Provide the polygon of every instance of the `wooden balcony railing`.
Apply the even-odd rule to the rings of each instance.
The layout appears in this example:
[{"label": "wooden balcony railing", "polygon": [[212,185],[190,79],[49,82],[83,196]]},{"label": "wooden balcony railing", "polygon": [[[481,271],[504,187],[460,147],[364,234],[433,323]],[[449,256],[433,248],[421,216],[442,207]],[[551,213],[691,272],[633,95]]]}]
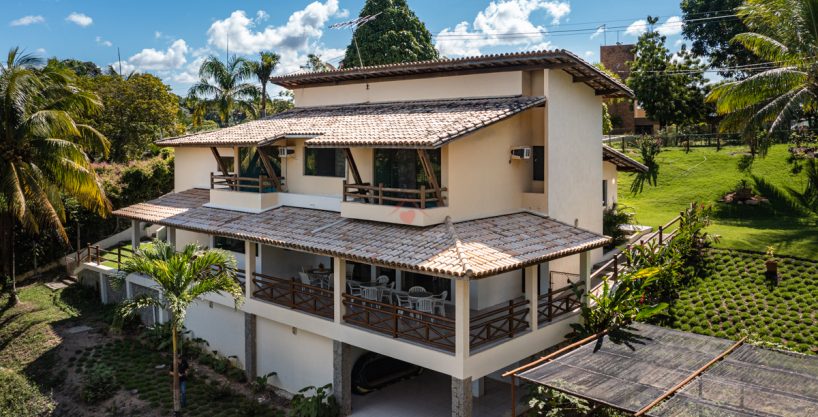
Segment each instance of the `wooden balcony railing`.
[{"label": "wooden balcony railing", "polygon": [[334,315],[334,305],[333,290],[305,284],[295,280],[275,277],[255,272],[253,280],[255,287],[253,293],[254,297],[297,310],[327,318],[332,319]]},{"label": "wooden balcony railing", "polygon": [[520,300],[509,300],[508,305],[499,307],[495,309],[470,317],[470,347],[474,349],[492,342],[504,339],[509,339],[529,328],[528,314],[530,310],[528,301],[524,299]]},{"label": "wooden balcony railing", "polygon": [[[264,175],[260,175],[257,177],[241,177],[236,174],[225,175],[210,173],[210,189],[228,189],[233,191],[254,192],[262,193],[267,192],[275,192],[276,185],[274,179]],[[283,177],[280,179],[283,181]]]},{"label": "wooden balcony railing", "polygon": [[[584,281],[574,282],[569,281],[569,284],[559,288],[551,290],[544,294],[539,295],[538,306],[538,321],[540,325],[544,325],[563,315],[567,314],[579,308],[582,304],[582,297],[585,291],[585,285]],[[574,276],[578,279],[578,275]]]},{"label": "wooden balcony railing", "polygon": [[343,187],[343,202],[354,201],[380,205],[392,205],[408,207],[414,207],[423,209],[431,207],[441,207],[446,205],[446,188],[441,188],[442,201],[438,201],[435,190],[422,185],[419,189],[397,188],[388,188],[383,186],[383,184],[373,185],[368,183],[356,184],[349,184],[344,180]]}]

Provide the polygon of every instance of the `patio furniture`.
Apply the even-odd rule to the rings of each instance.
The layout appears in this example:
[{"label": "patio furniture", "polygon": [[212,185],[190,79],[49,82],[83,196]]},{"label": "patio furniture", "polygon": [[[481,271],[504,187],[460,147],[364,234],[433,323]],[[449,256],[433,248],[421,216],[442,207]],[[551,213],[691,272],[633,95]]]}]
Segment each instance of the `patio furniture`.
[{"label": "patio furniture", "polygon": [[408,290],[408,294],[411,296],[418,296],[424,294],[428,294],[427,290],[424,287],[420,286],[413,286]]},{"label": "patio furniture", "polygon": [[385,302],[391,304],[392,300],[392,295],[395,289],[395,282],[392,282],[382,286],[378,286],[381,288],[381,299]]},{"label": "patio furniture", "polygon": [[377,287],[361,287],[362,297],[368,300],[375,301],[381,301],[381,288]]},{"label": "patio furniture", "polygon": [[[399,307],[409,309],[414,309],[413,304],[408,294],[401,292],[394,292],[393,294],[396,300]],[[399,310],[399,314],[403,314],[403,310]]]},{"label": "patio furniture", "polygon": [[309,275],[318,280],[320,286],[325,289],[330,287],[330,282],[332,281],[332,277],[333,271],[328,269],[312,269],[308,271]]},{"label": "patio furniture", "polygon": [[379,275],[376,280],[377,284],[382,285],[386,285],[389,283],[390,279],[388,276],[384,275]]},{"label": "patio furniture", "polygon": [[351,280],[352,281],[347,281],[348,292],[351,296],[360,297],[362,296],[362,290],[361,283],[357,281]]},{"label": "patio furniture", "polygon": [[445,316],[445,301],[449,291],[444,291],[437,295],[433,295],[431,298],[433,302],[433,306],[436,312],[440,315]]},{"label": "patio furniture", "polygon": [[416,310],[420,311],[425,313],[434,314],[434,299],[430,298],[417,298],[417,305]]},{"label": "patio furniture", "polygon": [[298,274],[300,278],[301,283],[307,285],[315,286],[319,286],[322,284],[321,283],[320,279],[311,277],[308,273],[304,272],[299,272]]}]

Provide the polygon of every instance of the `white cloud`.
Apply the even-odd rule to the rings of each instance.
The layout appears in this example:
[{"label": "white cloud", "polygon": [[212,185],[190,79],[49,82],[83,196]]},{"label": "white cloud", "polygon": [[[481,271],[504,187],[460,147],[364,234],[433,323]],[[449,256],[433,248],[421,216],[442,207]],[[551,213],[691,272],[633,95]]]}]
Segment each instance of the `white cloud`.
[{"label": "white cloud", "polygon": [[160,39],[162,36],[163,35],[161,31],[155,31],[154,34],[155,39]]},{"label": "white cloud", "polygon": [[10,26],[26,26],[34,24],[45,23],[45,18],[40,15],[28,15],[14,20],[10,22]]},{"label": "white cloud", "polygon": [[260,10],[256,12],[256,16],[255,21],[258,23],[269,19],[269,14],[262,10]]},{"label": "white cloud", "polygon": [[82,27],[87,27],[93,23],[93,19],[90,17],[82,13],[72,12],[67,16],[65,20],[72,23],[76,24]]},{"label": "white cloud", "polygon": [[683,20],[678,16],[673,16],[668,18],[665,22],[658,27],[657,30],[660,34],[666,36],[670,36],[677,35],[681,33],[683,28]]},{"label": "white cloud", "polygon": [[229,46],[229,51],[244,54],[250,54],[265,50],[274,49],[278,52],[288,49],[297,50],[307,48],[311,42],[320,38],[327,21],[333,17],[338,17],[340,13],[337,0],[327,0],[323,3],[317,1],[309,4],[304,9],[294,12],[283,26],[268,26],[262,29],[256,27],[259,21],[249,18],[243,10],[236,10],[227,18],[215,21],[208,30],[208,44],[223,50]]},{"label": "white cloud", "polygon": [[182,38],[173,42],[166,51],[161,51],[151,48],[147,48],[132,56],[128,59],[128,63],[132,65],[134,69],[143,71],[148,70],[165,70],[178,69],[187,62],[186,55],[189,49],[186,43]]},{"label": "white cloud", "polygon": [[683,39],[679,39],[675,41],[674,44],[675,47],[679,47],[684,43]]},{"label": "white cloud", "polygon": [[112,42],[104,39],[102,37],[98,36],[95,39],[97,44],[103,46],[109,47],[113,46]]},{"label": "white cloud", "polygon": [[627,28],[625,32],[626,35],[635,36],[639,36],[647,31],[647,21],[643,19],[639,19],[630,24]]},{"label": "white cloud", "polygon": [[542,45],[546,30],[543,26],[534,24],[531,20],[532,14],[537,11],[545,11],[546,16],[551,16],[553,22],[557,23],[570,12],[570,5],[564,1],[542,0],[500,0],[492,2],[483,10],[479,12],[470,27],[468,22],[461,22],[452,29],[446,28],[437,35],[436,46],[441,54],[448,56],[480,55],[482,48],[501,46]]},{"label": "white cloud", "polygon": [[34,51],[41,55],[45,55],[46,53],[46,49],[44,48],[38,48]]},{"label": "white cloud", "polygon": [[185,66],[183,71],[174,74],[170,77],[172,81],[176,83],[189,85],[194,83],[200,79],[198,73],[201,65],[207,57],[204,56],[200,56]]},{"label": "white cloud", "polygon": [[604,25],[600,26],[596,29],[596,30],[590,37],[590,39],[594,39],[598,37],[604,33],[606,29]]},{"label": "white cloud", "polygon": [[589,60],[594,57],[595,53],[594,51],[588,50],[584,52],[584,56],[586,60]]}]

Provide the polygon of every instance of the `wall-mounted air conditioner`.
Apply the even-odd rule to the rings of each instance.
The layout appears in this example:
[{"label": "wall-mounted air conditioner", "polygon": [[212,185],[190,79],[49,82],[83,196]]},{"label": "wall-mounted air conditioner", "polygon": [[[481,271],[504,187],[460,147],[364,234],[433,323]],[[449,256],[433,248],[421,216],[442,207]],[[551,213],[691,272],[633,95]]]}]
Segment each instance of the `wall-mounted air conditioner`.
[{"label": "wall-mounted air conditioner", "polygon": [[278,148],[278,156],[281,158],[285,158],[293,156],[295,152],[295,148],[292,146],[283,146]]},{"label": "wall-mounted air conditioner", "polygon": [[513,147],[511,150],[511,159],[530,159],[532,155],[532,147]]}]

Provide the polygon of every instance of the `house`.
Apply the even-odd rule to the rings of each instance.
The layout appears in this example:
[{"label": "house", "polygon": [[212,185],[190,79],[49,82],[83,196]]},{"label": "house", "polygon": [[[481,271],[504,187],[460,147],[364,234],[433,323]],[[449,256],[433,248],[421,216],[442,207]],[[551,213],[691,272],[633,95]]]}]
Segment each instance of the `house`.
[{"label": "house", "polygon": [[[555,50],[440,60],[277,76],[271,81],[294,92],[295,109],[221,130],[162,140],[157,144],[175,148],[175,191],[166,196],[118,210],[114,214],[134,222],[133,243],[138,246],[140,223],[165,226],[168,240],[179,247],[191,242],[236,252],[247,300],[237,311],[227,297],[213,296],[191,308],[185,324],[194,336],[209,340],[211,349],[237,357],[250,375],[277,372],[271,383],[292,393],[305,386],[331,384],[346,413],[354,412],[351,391],[352,366],[363,353],[376,352],[447,376],[446,391],[435,393],[451,399],[451,416],[471,416],[475,399],[489,394],[488,378],[561,341],[577,319],[578,291],[587,290],[590,269],[609,239],[602,235],[601,195],[615,189],[616,165],[629,166],[617,151],[602,164],[600,104],[603,97],[632,97],[631,90],[568,51]],[[145,277],[129,276],[125,297],[151,288]],[[166,312],[151,312],[161,321]]]},{"label": "house", "polygon": [[[659,123],[648,118],[645,111],[636,100],[624,100],[616,98],[605,101],[612,120],[613,129],[611,133],[615,135],[630,134],[649,135],[659,132]],[[605,67],[619,76],[623,81],[627,81],[630,74],[630,63],[635,59],[635,44],[618,44],[600,46],[600,61]]]}]

